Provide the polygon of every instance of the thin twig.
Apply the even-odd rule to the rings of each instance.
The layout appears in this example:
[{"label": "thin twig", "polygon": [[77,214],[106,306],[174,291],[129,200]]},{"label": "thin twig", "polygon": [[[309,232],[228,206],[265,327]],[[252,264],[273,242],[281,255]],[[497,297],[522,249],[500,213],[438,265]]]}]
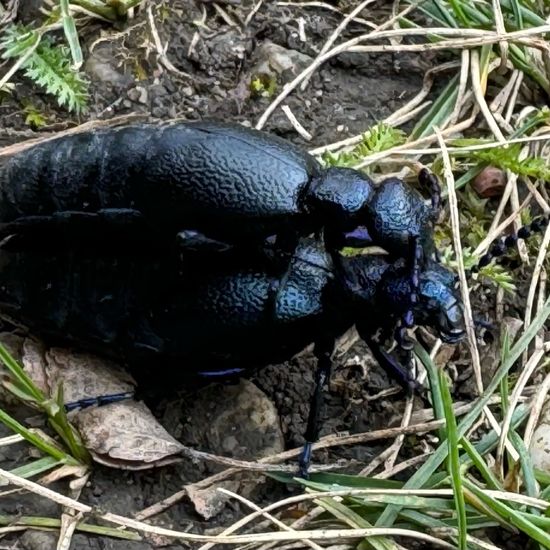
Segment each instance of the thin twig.
[{"label": "thin twig", "polygon": [[191,75],[175,67],[168,58],[166,53],[167,51],[168,45],[163,46],[162,42],[159,36],[152,11],[152,6],[148,6],[147,11],[149,24],[158,56],[159,62],[169,71],[179,76],[188,79],[192,79]]},{"label": "thin twig", "polygon": [[472,86],[476,100],[482,112],[489,127],[499,142],[505,142],[506,140],[494,118],[485,100],[485,90],[482,88],[479,59],[479,54],[475,49],[471,53],[471,78]]},{"label": "thin twig", "polygon": [[[329,37],[322,47],[317,57],[318,58],[325,54],[331,47],[342,33],[350,22],[370,4],[376,1],[374,0],[363,0],[347,15],[343,19],[332,34]],[[309,81],[311,75],[307,76],[301,84],[300,88],[303,92],[305,90]]]},{"label": "thin twig", "polygon": [[510,397],[508,407],[503,421],[501,427],[501,432],[497,449],[496,460],[500,470],[501,479],[504,479],[504,466],[503,462],[504,450],[506,446],[507,437],[510,430],[513,415],[515,411],[521,395],[528,381],[544,355],[549,351],[550,347],[544,346],[534,352],[525,366],[521,371],[519,378]]},{"label": "thin twig", "polygon": [[444,169],[444,175],[447,186],[451,225],[453,237],[454,250],[457,262],[460,285],[461,295],[464,311],[468,341],[478,391],[480,395],[483,393],[483,384],[481,374],[481,367],[479,353],[477,346],[472,313],[469,291],[464,266],[460,236],[460,225],[454,179],[452,171],[450,159],[442,135],[438,129],[434,129],[435,134],[437,135],[442,154]]},{"label": "thin twig", "polygon": [[[331,435],[321,439],[312,446],[314,450],[361,443],[394,438],[402,434],[408,434],[427,433],[436,430],[445,425],[445,419],[428,421],[406,426],[379,430],[346,436],[337,436]],[[136,519],[143,520],[158,514],[187,497],[188,489],[186,485],[183,489],[160,501],[142,510],[135,515]],[[230,468],[193,484],[193,488],[205,488],[218,483],[240,471],[236,468]],[[296,458],[302,451],[302,447],[260,459],[259,463],[277,464],[286,460]],[[455,404],[453,411],[456,417],[465,414],[472,409],[474,403]],[[433,419],[433,410],[427,411]],[[494,403],[499,402],[499,398],[495,396]]]}]

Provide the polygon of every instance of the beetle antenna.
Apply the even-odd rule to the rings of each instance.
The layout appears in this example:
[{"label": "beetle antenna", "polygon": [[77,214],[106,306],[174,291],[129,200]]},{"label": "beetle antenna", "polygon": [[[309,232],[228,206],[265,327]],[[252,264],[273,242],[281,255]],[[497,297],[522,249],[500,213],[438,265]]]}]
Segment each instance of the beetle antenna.
[{"label": "beetle antenna", "polygon": [[414,344],[407,335],[407,330],[413,327],[415,323],[413,310],[418,300],[418,291],[420,283],[420,265],[422,261],[423,253],[418,236],[414,235],[409,237],[409,257],[407,260],[407,265],[410,270],[410,292],[407,307],[398,325],[395,330],[395,339],[400,348],[406,351],[410,352]]},{"label": "beetle antenna", "polygon": [[438,219],[441,208],[441,187],[438,178],[426,168],[422,168],[418,175],[418,180],[421,185],[429,190],[432,207],[432,213],[434,221]]},{"label": "beetle antenna", "polygon": [[488,252],[481,257],[477,264],[472,267],[467,273],[469,275],[476,273],[482,268],[490,264],[493,259],[503,256],[507,251],[516,245],[519,240],[526,240],[534,234],[542,232],[550,222],[550,213],[547,213],[534,219],[531,223],[520,228],[518,232],[499,239],[493,242]]}]

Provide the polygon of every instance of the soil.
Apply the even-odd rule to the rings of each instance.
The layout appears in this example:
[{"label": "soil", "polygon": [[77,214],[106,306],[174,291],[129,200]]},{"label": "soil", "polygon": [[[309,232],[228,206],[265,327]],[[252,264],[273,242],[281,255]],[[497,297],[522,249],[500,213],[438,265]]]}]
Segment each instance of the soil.
[{"label": "soil", "polygon": [[[226,19],[210,1],[175,0],[153,8],[154,22],[171,68],[159,60],[146,10],[116,28],[100,23],[89,24],[79,31],[86,61],[85,69],[91,81],[90,111],[80,120],[55,107],[52,98],[39,92],[23,76],[15,76],[13,93],[0,103],[0,145],[34,137],[37,133],[25,123],[25,106],[29,104],[46,114],[46,125],[39,134],[58,131],[84,121],[133,114],[164,120],[179,117],[187,119],[214,119],[255,124],[273,98],[250,95],[250,80],[266,63],[266,51],[276,50],[288,64],[277,77],[278,91],[309,58],[314,57],[342,17],[326,9],[278,5],[268,0],[253,16],[250,0],[220,2]],[[394,112],[420,89],[424,73],[433,61],[425,57],[347,54],[322,66],[313,76],[307,90],[294,92],[285,102],[313,138],[308,143],[301,138],[280,108],[272,115],[264,129],[284,137],[301,147],[312,148],[355,135]],[[360,432],[399,424],[405,395],[399,391],[387,397],[368,399],[393,385],[360,342],[337,359],[337,369],[329,392],[323,434]],[[217,470],[211,464],[187,462],[147,472],[126,472],[97,466],[82,496],[82,501],[111,512],[129,516]],[[266,393],[278,411],[284,445],[289,448],[301,445],[309,395],[312,389],[314,363],[309,352],[291,361],[264,369],[253,377],[254,384]],[[208,431],[208,415],[189,416],[198,396],[188,389],[180,399],[152,398],[148,402],[168,430],[182,437],[185,444],[197,444],[197,432]],[[180,530],[213,533],[245,510],[232,501],[216,518],[204,522],[186,499],[154,518],[153,522]],[[158,541],[134,542],[77,534],[73,538],[73,549],[141,550],[156,548]],[[2,498],[0,512],[60,516],[58,507],[27,495]],[[377,445],[362,445],[315,454],[315,462],[332,462],[341,458],[366,463],[382,449]],[[296,490],[263,478],[249,493],[258,505]],[[50,533],[28,532],[18,538],[20,549],[54,548],[56,537]],[[29,458],[27,446],[1,448],[2,468],[11,468]],[[369,19],[381,21],[388,17],[389,7],[369,8]],[[346,39],[364,32],[364,27],[352,23],[343,34]],[[223,384],[209,400],[223,402],[228,394]],[[29,22],[37,13],[31,10],[19,15]],[[415,446],[414,440],[403,449],[402,460]],[[304,22],[306,41],[300,39],[299,20]],[[349,471],[357,471],[361,465],[351,462]],[[191,419],[194,430],[181,429]],[[338,2],[343,10],[354,2]],[[174,543],[170,548],[184,548]]]}]

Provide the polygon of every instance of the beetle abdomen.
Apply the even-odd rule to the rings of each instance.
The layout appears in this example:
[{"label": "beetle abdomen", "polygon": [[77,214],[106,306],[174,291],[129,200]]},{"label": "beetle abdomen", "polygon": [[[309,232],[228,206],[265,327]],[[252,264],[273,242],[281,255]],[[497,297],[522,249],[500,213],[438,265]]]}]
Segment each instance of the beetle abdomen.
[{"label": "beetle abdomen", "polygon": [[231,125],[208,123],[157,125],[135,125],[66,136],[34,146],[8,159],[0,169],[1,221],[8,222],[18,217],[51,213],[64,210],[93,211],[102,208],[135,208],[145,214],[161,211],[169,218],[186,214],[192,218],[200,207],[201,217],[218,215],[224,218],[271,218],[298,213],[300,196],[319,169],[315,161],[305,153],[301,153],[282,140],[261,133]]}]

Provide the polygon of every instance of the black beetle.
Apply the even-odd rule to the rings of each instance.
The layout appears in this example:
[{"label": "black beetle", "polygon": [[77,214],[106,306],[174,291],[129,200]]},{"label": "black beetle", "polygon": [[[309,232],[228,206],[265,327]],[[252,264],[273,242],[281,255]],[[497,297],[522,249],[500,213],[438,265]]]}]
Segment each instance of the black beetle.
[{"label": "black beetle", "polygon": [[[225,255],[224,262],[216,255],[206,258],[181,260],[171,255],[102,249],[98,251],[87,249],[54,251],[35,243],[29,247],[10,245],[9,241],[0,248],[0,314],[43,337],[50,343],[71,343],[93,351],[116,356],[136,365],[145,362],[149,371],[153,360],[171,371],[181,369],[182,379],[225,374],[227,370],[283,362],[313,342],[318,364],[316,381],[305,438],[307,442],[300,464],[303,472],[307,471],[312,443],[318,438],[322,390],[330,375],[332,354],[336,338],[354,325],[381,365],[406,385],[409,381],[409,374],[375,339],[379,328],[388,335],[397,320],[410,308],[419,324],[434,327],[445,342],[458,342],[464,335],[462,309],[453,289],[454,277],[446,268],[428,259],[418,276],[418,300],[410,304],[411,284],[408,265],[401,259],[391,262],[384,256],[345,256],[328,254],[321,239],[303,238],[288,266],[287,257],[251,258],[245,263],[242,258]],[[282,279],[280,261],[288,267]]]},{"label": "black beetle", "polygon": [[[347,243],[359,247],[373,242],[396,257],[407,258],[412,283],[411,300],[415,299],[420,264],[435,253],[432,233],[440,202],[438,181],[427,170],[421,170],[419,178],[432,191],[432,206],[427,206],[419,193],[397,178],[389,178],[376,187],[371,179],[357,170],[332,167],[324,170],[312,157],[281,138],[233,124],[210,122],[184,122],[160,125],[132,125],[69,135],[38,144],[7,159],[0,167],[0,236],[28,232],[41,235],[50,228],[77,240],[114,240],[158,248],[178,242],[182,250],[218,251],[240,246],[246,254],[263,253],[267,240],[275,238],[275,247],[293,254],[300,237],[322,231],[328,251],[334,253]],[[410,308],[397,330],[396,339],[402,347],[411,346],[405,331],[415,324]]]},{"label": "black beetle", "polygon": [[177,236],[182,249],[223,249],[230,245],[264,244],[266,238],[277,236],[277,247],[293,251],[298,238],[323,229],[332,250],[346,244],[346,233],[350,232],[349,241],[362,246],[370,240],[398,257],[408,257],[412,236],[429,256],[433,253],[432,225],[439,206],[439,188],[436,178],[423,169],[419,177],[432,191],[432,207],[428,207],[419,193],[396,178],[389,178],[376,187],[371,179],[357,170],[333,167],[324,170],[314,158],[281,138],[234,124],[211,122],[182,122],[162,125],[141,124],[96,130],[64,136],[35,145],[3,161],[0,166],[0,228],[3,235],[38,228],[69,227],[71,233],[108,235],[111,240],[118,227],[123,234],[141,242],[151,237],[158,243],[174,242]]}]

